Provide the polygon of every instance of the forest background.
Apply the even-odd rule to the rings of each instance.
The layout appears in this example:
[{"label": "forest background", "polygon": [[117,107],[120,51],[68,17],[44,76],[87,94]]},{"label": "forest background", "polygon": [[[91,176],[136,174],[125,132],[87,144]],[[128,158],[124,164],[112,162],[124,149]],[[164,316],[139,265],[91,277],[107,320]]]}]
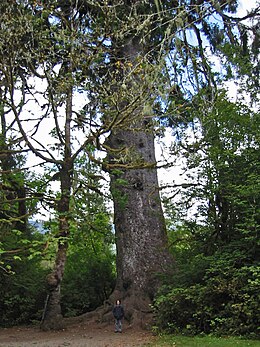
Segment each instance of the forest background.
[{"label": "forest background", "polygon": [[[138,306],[148,308],[147,315],[155,313],[157,330],[190,334],[209,333],[256,337],[259,333],[259,264],[257,256],[259,224],[259,115],[258,111],[259,67],[259,5],[255,4],[249,13],[237,16],[237,1],[116,1],[112,5],[104,1],[6,1],[2,2],[0,73],[1,79],[1,129],[0,282],[0,326],[40,322],[47,328],[52,328],[57,316],[72,317],[94,310],[106,303],[111,305],[115,294],[121,293],[122,298],[143,297],[128,314],[129,321],[138,321]],[[125,274],[131,267],[120,238],[122,228],[125,233],[125,241],[134,251],[129,253],[130,264],[136,264],[131,277],[141,278],[139,283],[128,284]],[[171,270],[159,273],[158,268],[142,268],[143,258],[153,260],[151,252],[160,260],[165,258]],[[146,194],[147,207],[151,201],[157,220],[145,207],[142,213],[137,203],[142,194]],[[156,169],[166,169],[172,176],[158,186]],[[154,137],[163,147],[163,152],[154,159]],[[164,247],[164,219],[168,238],[169,252],[162,253],[160,249]],[[152,279],[157,290],[144,297],[145,289]],[[142,235],[132,241],[133,231],[139,229],[146,238],[142,250]],[[236,90],[236,99],[230,99],[230,86]],[[149,272],[157,272],[156,280],[149,277]],[[159,212],[162,201],[165,220]]]}]

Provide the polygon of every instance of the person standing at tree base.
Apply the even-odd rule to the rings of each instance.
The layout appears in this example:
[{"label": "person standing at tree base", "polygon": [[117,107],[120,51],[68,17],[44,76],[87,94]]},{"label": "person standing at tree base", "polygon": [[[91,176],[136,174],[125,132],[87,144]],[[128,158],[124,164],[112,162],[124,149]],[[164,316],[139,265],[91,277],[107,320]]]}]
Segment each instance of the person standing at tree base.
[{"label": "person standing at tree base", "polygon": [[115,333],[120,332],[118,333],[122,333],[122,320],[124,316],[124,309],[122,305],[120,300],[117,300],[115,306],[113,308],[113,315],[115,319]]}]

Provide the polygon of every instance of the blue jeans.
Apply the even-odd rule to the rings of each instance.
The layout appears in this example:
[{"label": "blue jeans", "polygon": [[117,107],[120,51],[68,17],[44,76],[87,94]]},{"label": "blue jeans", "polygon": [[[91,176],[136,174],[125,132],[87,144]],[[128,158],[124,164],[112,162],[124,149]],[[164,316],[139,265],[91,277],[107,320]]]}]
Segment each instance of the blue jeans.
[{"label": "blue jeans", "polygon": [[120,319],[115,319],[115,332],[122,332],[122,320]]}]

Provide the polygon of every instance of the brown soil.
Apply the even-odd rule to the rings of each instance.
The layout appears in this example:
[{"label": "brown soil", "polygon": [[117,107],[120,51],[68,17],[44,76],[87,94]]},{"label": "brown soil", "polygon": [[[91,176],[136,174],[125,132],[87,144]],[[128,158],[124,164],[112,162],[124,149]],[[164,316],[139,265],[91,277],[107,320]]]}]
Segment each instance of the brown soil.
[{"label": "brown soil", "polygon": [[143,346],[147,343],[155,340],[155,337],[150,332],[133,328],[124,324],[122,333],[114,333],[113,327],[114,329],[113,323],[104,325],[92,322],[88,322],[68,326],[66,329],[59,331],[50,331],[46,332],[42,331],[37,327],[22,327],[4,328],[0,329],[0,347],[67,347],[65,346],[74,347],[137,347]]}]

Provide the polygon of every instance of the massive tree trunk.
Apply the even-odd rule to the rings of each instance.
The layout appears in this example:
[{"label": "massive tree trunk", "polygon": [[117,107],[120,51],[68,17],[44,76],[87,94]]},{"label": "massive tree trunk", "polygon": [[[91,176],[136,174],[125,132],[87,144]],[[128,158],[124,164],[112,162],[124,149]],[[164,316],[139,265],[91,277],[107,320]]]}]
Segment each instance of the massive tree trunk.
[{"label": "massive tree trunk", "polygon": [[[165,223],[160,199],[156,163],[153,126],[151,120],[153,114],[143,115],[144,102],[149,102],[151,86],[144,81],[147,71],[144,66],[152,65],[145,58],[145,49],[138,37],[126,38],[124,45],[119,42],[118,56],[114,57],[124,66],[137,66],[140,70],[132,75],[132,80],[128,80],[128,87],[118,105],[119,110],[127,110],[127,103],[131,104],[133,99],[138,101],[124,126],[119,121],[119,126],[112,129],[107,143],[109,150],[111,188],[114,204],[114,218],[117,255],[117,281],[115,290],[111,296],[110,300],[122,299],[126,310],[126,317],[134,324],[145,324],[148,320],[148,314],[151,310],[150,306],[160,283],[160,275],[168,271],[172,263],[172,259],[168,249]],[[123,79],[130,72],[124,67],[121,72]],[[143,72],[140,62],[142,55],[144,57],[143,64],[144,68]],[[125,114],[118,116],[124,119]]]},{"label": "massive tree trunk", "polygon": [[[168,270],[172,260],[168,250],[165,223],[159,194],[154,145],[154,136],[150,129],[145,130],[146,123],[142,122],[142,130],[138,131],[133,130],[112,132],[108,142],[110,147],[116,149],[124,147],[132,150],[140,155],[143,160],[143,168],[137,169],[131,169],[111,170],[111,190],[114,202],[114,217],[117,253],[117,281],[115,290],[110,298],[114,302],[117,298],[122,299],[126,309],[128,319],[135,323],[146,322],[147,314],[150,310],[151,303],[160,282],[160,275]],[[113,164],[113,157],[110,162]]]}]

